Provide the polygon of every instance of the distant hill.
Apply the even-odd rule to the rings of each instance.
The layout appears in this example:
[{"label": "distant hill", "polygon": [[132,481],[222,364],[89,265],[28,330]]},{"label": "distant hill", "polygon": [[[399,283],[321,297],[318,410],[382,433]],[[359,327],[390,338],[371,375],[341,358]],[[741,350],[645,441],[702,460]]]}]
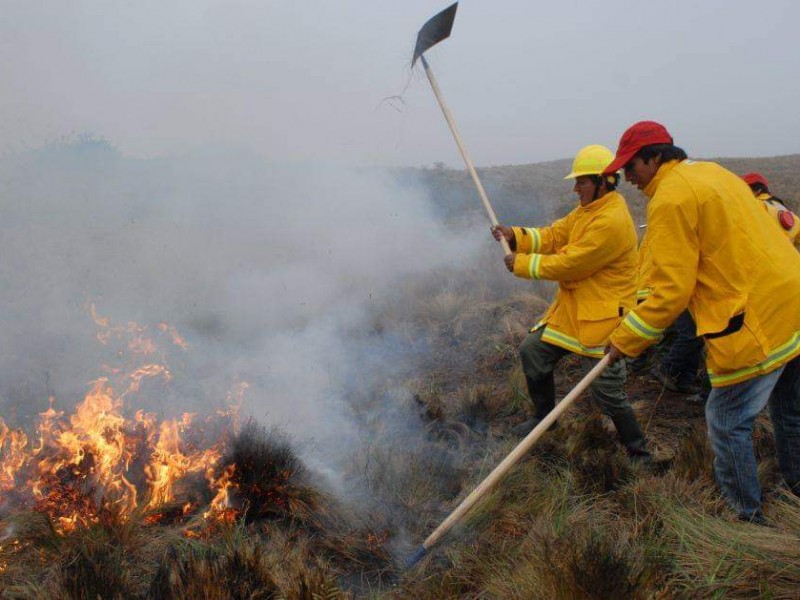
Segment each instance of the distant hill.
[{"label": "distant hill", "polygon": [[[479,168],[478,173],[501,223],[541,225],[565,214],[574,206],[576,200],[570,182],[562,180],[572,164],[569,158],[555,161],[522,165],[514,165]],[[445,216],[453,217],[463,213],[483,210],[473,183],[467,171],[445,168],[441,165],[431,168],[399,170],[403,178],[413,178],[431,190],[435,200]],[[769,180],[771,191],[796,211],[800,206],[800,154],[786,156],[749,158],[711,158],[740,175],[751,171],[761,172]],[[635,188],[623,182],[620,189],[628,201],[636,222],[645,223],[646,198]]]}]

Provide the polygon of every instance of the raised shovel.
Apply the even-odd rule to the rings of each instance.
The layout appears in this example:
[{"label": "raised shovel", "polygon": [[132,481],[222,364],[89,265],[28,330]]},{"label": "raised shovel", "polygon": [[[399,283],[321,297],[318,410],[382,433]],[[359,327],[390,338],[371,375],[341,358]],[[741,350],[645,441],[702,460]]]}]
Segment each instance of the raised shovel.
[{"label": "raised shovel", "polygon": [[[476,186],[480,197],[492,225],[497,227],[498,221],[472,161],[467,153],[451,112],[445,103],[440,89],[424,53],[434,45],[450,36],[458,4],[456,2],[428,20],[418,32],[412,63],[412,68],[418,59],[420,59],[437,100],[453,135],[459,151]],[[506,238],[501,237],[500,241],[506,256],[512,253]]]},{"label": "raised shovel", "polygon": [[[427,538],[407,560],[406,568],[412,568],[426,555],[427,551],[473,508],[530,449],[550,426],[555,422],[602,372],[609,363],[609,356],[604,356],[572,390],[505,458],[460,504]],[[493,226],[499,224],[471,160],[467,154],[451,113],[445,104],[439,87],[423,53],[437,43],[449,37],[457,8],[456,2],[427,21],[419,31],[416,43],[412,65],[420,58],[432,88],[453,135],[460,152],[478,190],[479,194]],[[505,239],[500,238],[506,255],[512,253]]]},{"label": "raised shovel", "polygon": [[514,465],[522,458],[543,434],[571,405],[580,395],[608,365],[610,357],[606,354],[570,392],[506,457],[457,507],[428,537],[407,560],[406,568],[410,568],[417,564],[425,555],[429,549],[457,523],[483,496],[487,494]]}]

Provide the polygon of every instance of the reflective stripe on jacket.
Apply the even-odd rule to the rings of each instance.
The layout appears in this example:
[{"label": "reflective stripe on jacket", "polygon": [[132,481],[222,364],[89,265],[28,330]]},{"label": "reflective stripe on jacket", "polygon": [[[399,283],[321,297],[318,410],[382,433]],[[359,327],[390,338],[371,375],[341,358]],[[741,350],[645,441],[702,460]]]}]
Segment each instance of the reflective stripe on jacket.
[{"label": "reflective stripe on jacket", "polygon": [[761,201],[764,208],[783,233],[796,247],[800,247],[800,218],[786,207],[783,203],[766,193],[762,193],[755,197]]},{"label": "reflective stripe on jacket", "polygon": [[708,351],[707,364],[712,386],[717,387],[734,384],[770,372],[800,354],[800,255],[780,236],[776,236],[772,219],[754,200],[748,187],[739,177],[714,163],[685,160],[665,162],[644,191],[648,198],[648,241],[652,253],[651,294],[629,314],[611,336],[612,343],[627,355],[635,356],[659,339],[664,330],[688,306],[696,322],[698,335],[704,335]]},{"label": "reflective stripe on jacket", "polygon": [[556,298],[537,327],[547,325],[542,340],[584,356],[601,357],[610,334],[619,323],[623,315],[634,305],[636,292],[637,240],[636,230],[624,199],[618,192],[611,192],[586,206],[579,206],[549,227],[531,228],[514,227],[517,254],[514,265],[514,274],[523,278],[552,280],[560,282]]},{"label": "reflective stripe on jacket", "polygon": [[646,230],[639,245],[638,254],[637,283],[637,302],[642,302],[651,292],[650,281],[652,266],[652,254]]}]

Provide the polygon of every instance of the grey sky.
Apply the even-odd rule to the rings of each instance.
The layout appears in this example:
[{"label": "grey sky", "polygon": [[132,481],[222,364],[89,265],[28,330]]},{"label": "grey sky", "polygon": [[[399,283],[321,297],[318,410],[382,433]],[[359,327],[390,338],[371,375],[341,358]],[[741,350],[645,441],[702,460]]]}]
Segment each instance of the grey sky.
[{"label": "grey sky", "polygon": [[[381,103],[381,99],[401,92],[409,77],[408,64],[417,29],[447,3],[428,0],[295,1],[275,0],[88,1],[0,0],[0,148],[18,150],[86,131],[106,138],[127,155],[144,157],[179,153],[205,145],[247,146],[273,161],[323,160],[362,164],[420,165],[440,161],[460,166],[460,158],[419,66],[404,94],[405,103]],[[788,0],[746,1],[741,0],[558,2],[462,0],[452,36],[428,55],[475,162],[480,165],[523,163],[567,157],[584,144],[597,142],[614,146],[625,126],[644,117],[663,121],[689,153],[696,156],[782,155],[800,151],[800,44],[797,37],[800,3]]]}]

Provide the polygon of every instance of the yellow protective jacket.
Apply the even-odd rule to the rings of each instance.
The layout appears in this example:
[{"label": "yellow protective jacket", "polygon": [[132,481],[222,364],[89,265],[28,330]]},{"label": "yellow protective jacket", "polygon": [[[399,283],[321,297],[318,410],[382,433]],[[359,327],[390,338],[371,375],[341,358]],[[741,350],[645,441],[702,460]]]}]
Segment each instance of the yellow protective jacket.
[{"label": "yellow protective jacket", "polygon": [[780,236],[775,235],[774,224],[768,214],[755,202],[748,187],[739,177],[714,163],[685,160],[664,163],[644,191],[649,198],[647,239],[652,253],[651,292],[647,299],[630,312],[611,336],[611,342],[625,354],[635,356],[660,338],[664,330],[688,306],[708,349],[707,366],[712,386],[719,387],[733,384],[768,373],[800,354],[800,255]]},{"label": "yellow protective jacket", "polygon": [[637,302],[641,302],[650,294],[651,288],[650,282],[652,267],[652,253],[646,231],[639,244],[638,257],[637,280]]},{"label": "yellow protective jacket", "polygon": [[637,238],[635,228],[624,198],[618,192],[611,192],[586,206],[579,206],[549,227],[537,228],[513,227],[517,253],[514,264],[514,273],[518,277],[559,281],[559,287],[555,300],[535,329],[546,325],[542,340],[584,356],[601,357],[610,335],[626,312],[634,305],[636,296]]},{"label": "yellow protective jacket", "polygon": [[[756,196],[757,200],[761,201],[763,207],[784,234],[794,245],[800,249],[800,218],[779,201],[775,199],[770,195],[765,192]],[[792,225],[787,227],[787,226],[791,221]]]}]

